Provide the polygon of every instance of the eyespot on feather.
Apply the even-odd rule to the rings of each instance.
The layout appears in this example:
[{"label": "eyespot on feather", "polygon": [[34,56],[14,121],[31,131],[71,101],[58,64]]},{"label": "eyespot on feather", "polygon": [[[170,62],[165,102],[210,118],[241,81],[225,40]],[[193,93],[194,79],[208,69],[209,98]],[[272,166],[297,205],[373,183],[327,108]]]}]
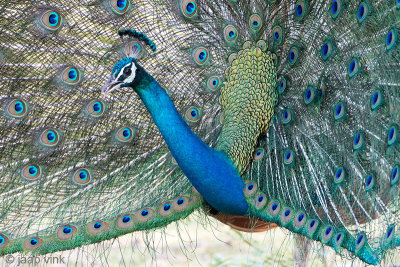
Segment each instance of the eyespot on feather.
[{"label": "eyespot on feather", "polygon": [[21,174],[23,178],[31,181],[34,180],[41,178],[42,172],[41,167],[37,165],[31,164],[27,164],[22,170]]},{"label": "eyespot on feather", "polygon": [[362,1],[359,6],[357,12],[357,18],[359,23],[361,23],[366,20],[366,19],[370,12],[370,6],[364,1]]},{"label": "eyespot on feather", "polygon": [[37,249],[41,246],[43,242],[40,238],[36,237],[28,237],[23,243],[24,250],[25,249],[29,251],[33,251]]},{"label": "eyespot on feather", "polygon": [[154,211],[151,209],[146,208],[141,210],[136,213],[135,217],[138,222],[143,223],[149,220],[154,217]]},{"label": "eyespot on feather", "polygon": [[69,225],[64,225],[60,227],[57,232],[57,237],[61,240],[67,240],[72,238],[76,235],[77,231],[77,228],[73,226]]},{"label": "eyespot on feather", "polygon": [[0,249],[2,249],[6,247],[8,245],[9,241],[8,237],[6,235],[2,234],[0,234]]},{"label": "eyespot on feather", "polygon": [[59,133],[55,129],[49,128],[50,129],[45,129],[41,134],[39,140],[41,144],[48,147],[52,147],[56,146],[59,142],[60,141],[60,137]]},{"label": "eyespot on feather", "polygon": [[367,192],[372,190],[374,188],[375,184],[375,177],[374,173],[370,173],[366,175],[365,180],[366,187],[365,189]]},{"label": "eyespot on feather", "polygon": [[342,167],[338,167],[335,172],[334,179],[334,183],[338,184],[342,183],[345,179],[346,177],[346,173],[344,168]]},{"label": "eyespot on feather", "polygon": [[386,37],[386,49],[389,50],[390,50],[397,46],[396,45],[398,37],[397,36],[397,30],[394,28],[388,32],[388,33]]},{"label": "eyespot on feather", "polygon": [[292,122],[293,120],[293,115],[291,110],[287,109],[285,109],[282,113],[282,123],[286,125]]},{"label": "eyespot on feather", "polygon": [[297,1],[295,5],[295,19],[299,20],[303,20],[307,14],[308,12],[308,1],[306,0],[304,1]]},{"label": "eyespot on feather", "polygon": [[194,17],[198,14],[198,10],[197,1],[195,0],[181,0],[180,7],[181,12],[184,17],[189,19]]},{"label": "eyespot on feather", "polygon": [[304,212],[300,212],[296,214],[294,218],[294,224],[295,228],[299,229],[303,227],[305,224],[307,220],[306,221],[306,216]]},{"label": "eyespot on feather", "polygon": [[388,245],[392,242],[395,237],[395,225],[390,225],[387,230],[386,232],[385,239],[385,244]]},{"label": "eyespot on feather", "polygon": [[273,201],[268,204],[268,211],[270,215],[271,216],[273,217],[277,215],[280,210],[280,205],[278,201]]},{"label": "eyespot on feather", "polygon": [[87,106],[87,111],[89,114],[91,116],[95,118],[100,117],[104,114],[105,109],[105,105],[104,102],[98,99],[94,99],[96,100],[92,100]]},{"label": "eyespot on feather", "polygon": [[397,144],[399,141],[399,132],[397,124],[394,124],[389,127],[387,135],[387,142],[389,146],[393,146]]},{"label": "eyespot on feather", "polygon": [[304,91],[304,95],[303,98],[306,105],[309,105],[315,101],[316,97],[317,96],[316,91],[314,86],[310,86]]},{"label": "eyespot on feather", "polygon": [[232,63],[236,60],[237,56],[237,53],[231,53],[228,57],[228,63],[230,64],[234,64]]},{"label": "eyespot on feather", "polygon": [[360,72],[360,64],[358,58],[353,58],[350,62],[348,66],[348,74],[351,79],[353,77]]},{"label": "eyespot on feather", "polygon": [[90,171],[88,169],[80,168],[74,172],[74,173],[72,177],[74,182],[79,185],[84,185],[88,184],[91,180],[92,179]]},{"label": "eyespot on feather", "polygon": [[334,245],[336,248],[336,250],[340,248],[342,245],[344,240],[345,234],[344,232],[339,232],[337,233],[336,233],[334,241]]},{"label": "eyespot on feather", "polygon": [[400,167],[399,165],[395,165],[392,170],[390,178],[391,182],[392,187],[393,186],[398,183],[398,182],[400,178]]},{"label": "eyespot on feather", "polygon": [[190,199],[186,196],[181,196],[177,198],[172,202],[172,208],[176,211],[182,211],[186,209],[189,205],[190,203]]},{"label": "eyespot on feather", "polygon": [[293,47],[289,50],[288,61],[290,66],[292,66],[297,62],[299,54],[299,49],[297,47]]},{"label": "eyespot on feather", "polygon": [[220,77],[215,75],[208,77],[206,84],[209,91],[213,92],[217,91],[220,87],[221,83],[222,82]]},{"label": "eyespot on feather", "polygon": [[365,142],[363,133],[360,132],[356,133],[355,133],[353,137],[353,149],[356,150],[360,150],[365,147],[364,146]]},{"label": "eyespot on feather", "polygon": [[382,106],[383,102],[383,94],[381,90],[380,89],[376,89],[372,94],[370,100],[371,111],[372,110],[376,110],[380,107]]},{"label": "eyespot on feather", "polygon": [[6,106],[6,114],[14,118],[20,118],[24,117],[27,113],[28,111],[28,107],[25,101],[21,99],[12,99]]},{"label": "eyespot on feather", "polygon": [[272,60],[275,67],[279,66],[278,65],[278,57],[276,53],[271,53],[272,57]]},{"label": "eyespot on feather", "polygon": [[367,242],[367,238],[365,234],[366,233],[361,233],[357,236],[356,241],[356,252],[362,249]]},{"label": "eyespot on feather", "polygon": [[333,111],[335,120],[339,121],[340,120],[345,118],[346,116],[346,106],[342,101],[335,106]]},{"label": "eyespot on feather", "polygon": [[257,31],[261,29],[262,25],[262,20],[260,16],[261,15],[256,14],[252,14],[249,19],[249,24],[250,28],[254,31]]},{"label": "eyespot on feather", "polygon": [[124,56],[129,57],[136,58],[134,59],[139,59],[143,58],[146,54],[146,46],[141,42],[136,40],[128,43],[123,46],[123,52]]},{"label": "eyespot on feather", "polygon": [[281,219],[282,224],[286,224],[289,223],[292,218],[293,214],[293,213],[292,209],[288,208],[284,208],[286,209],[283,209],[280,216],[280,221]]},{"label": "eyespot on feather", "polygon": [[328,225],[322,229],[321,232],[322,237],[321,241],[325,244],[329,242],[331,240],[334,230],[332,226],[330,225]]},{"label": "eyespot on feather", "polygon": [[109,0],[109,4],[111,8],[111,10],[115,13],[113,14],[121,15],[125,14],[130,8],[131,6],[130,0]]},{"label": "eyespot on feather", "polygon": [[226,42],[231,43],[235,42],[236,41],[238,36],[238,32],[235,26],[231,25],[227,25],[224,29],[224,37]]},{"label": "eyespot on feather", "polygon": [[267,199],[265,195],[266,194],[260,193],[256,195],[255,194],[254,200],[254,204],[257,210],[261,209],[265,206],[267,202]]},{"label": "eyespot on feather", "polygon": [[284,33],[282,29],[279,25],[277,25],[273,28],[272,33],[273,39],[275,44],[278,45],[282,44],[282,43],[284,39]]},{"label": "eyespot on feather", "polygon": [[293,151],[291,150],[286,150],[284,153],[284,164],[288,166],[292,166],[294,164],[295,160],[295,156]]},{"label": "eyespot on feather", "polygon": [[136,133],[134,129],[130,127],[121,127],[121,128],[117,130],[116,135],[116,139],[121,142],[124,143],[126,143],[132,141],[136,135]]},{"label": "eyespot on feather", "polygon": [[334,49],[334,46],[332,41],[330,40],[326,40],[321,48],[321,55],[324,60],[326,60],[331,56]]},{"label": "eyespot on feather", "polygon": [[316,231],[319,225],[319,221],[314,219],[310,219],[307,223],[307,232],[309,236],[313,236],[313,235]]},{"label": "eyespot on feather", "polygon": [[62,71],[60,75],[61,79],[65,84],[70,85],[74,85],[78,84],[81,80],[82,73],[77,68],[73,67],[67,67]]},{"label": "eyespot on feather", "polygon": [[61,15],[57,12],[53,10],[48,10],[41,14],[41,15],[39,20],[42,27],[50,31],[57,31],[62,25],[63,19]]},{"label": "eyespot on feather", "polygon": [[159,211],[160,216],[165,217],[170,216],[173,212],[172,204],[171,202],[167,202],[160,206]]},{"label": "eyespot on feather", "polygon": [[262,159],[264,155],[265,152],[263,148],[256,148],[254,154],[254,161],[258,161]]},{"label": "eyespot on feather", "polygon": [[108,223],[105,222],[100,220],[95,220],[97,221],[93,221],[89,223],[88,222],[87,228],[87,232],[92,235],[96,235],[101,233],[102,232],[106,231],[109,227]]},{"label": "eyespot on feather", "polygon": [[333,19],[337,18],[340,14],[342,10],[343,6],[342,0],[333,0],[330,8],[330,12],[331,16]]},{"label": "eyespot on feather", "polygon": [[192,55],[193,59],[197,65],[201,66],[206,64],[209,60],[209,53],[208,49],[207,49],[203,47],[199,47],[195,49],[194,48]]},{"label": "eyespot on feather", "polygon": [[252,44],[251,41],[246,41],[244,42],[242,47],[244,48],[242,49],[247,49],[251,48]]},{"label": "eyespot on feather", "polygon": [[134,225],[134,215],[132,214],[122,214],[117,220],[117,228],[125,230],[125,229],[129,229],[133,227]]},{"label": "eyespot on feather", "polygon": [[287,81],[285,77],[283,77],[279,80],[278,84],[277,89],[278,87],[278,92],[279,94],[283,94],[284,93],[287,86]]},{"label": "eyespot on feather", "polygon": [[256,193],[257,189],[257,184],[255,182],[249,181],[251,182],[246,183],[244,190],[244,194],[247,196],[252,196]]},{"label": "eyespot on feather", "polygon": [[261,49],[261,51],[265,52],[267,48],[267,44],[266,44],[265,40],[258,40],[256,44],[256,48],[257,47]]},{"label": "eyespot on feather", "polygon": [[197,123],[201,118],[202,114],[202,110],[194,106],[191,106],[186,110],[185,114],[185,118],[187,122],[193,123]]}]

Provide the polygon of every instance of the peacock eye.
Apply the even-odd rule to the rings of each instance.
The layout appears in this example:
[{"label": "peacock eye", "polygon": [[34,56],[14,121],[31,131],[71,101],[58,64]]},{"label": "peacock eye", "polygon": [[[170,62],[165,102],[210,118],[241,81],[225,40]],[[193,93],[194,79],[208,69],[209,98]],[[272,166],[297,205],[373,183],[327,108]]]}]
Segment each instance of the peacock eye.
[{"label": "peacock eye", "polygon": [[80,185],[84,185],[90,182],[91,178],[92,178],[91,175],[90,171],[87,169],[82,168],[77,170],[76,170],[73,175],[73,178],[72,178],[75,183]]},{"label": "peacock eye", "polygon": [[289,51],[288,59],[289,61],[289,65],[292,66],[295,64],[298,58],[299,54],[299,49],[296,47],[292,47]]},{"label": "peacock eye", "polygon": [[66,84],[70,85],[74,85],[78,84],[81,80],[81,74],[80,70],[74,67],[68,67],[62,71],[61,74],[61,80]]},{"label": "peacock eye", "polygon": [[367,17],[369,13],[369,7],[367,3],[363,2],[362,2],[359,7],[357,14],[359,24],[360,23],[362,23]]},{"label": "peacock eye", "polygon": [[338,17],[341,12],[342,6],[343,6],[342,1],[343,0],[334,0],[331,5],[331,10],[330,8],[331,13],[331,17],[335,19],[336,18]]},{"label": "peacock eye", "polygon": [[227,25],[224,30],[224,37],[227,42],[234,42],[237,38],[237,29],[232,25]]},{"label": "peacock eye", "polygon": [[282,43],[283,39],[283,31],[281,27],[277,25],[273,29],[273,37],[275,44],[280,45]]},{"label": "peacock eye", "polygon": [[257,14],[252,14],[250,17],[249,22],[250,28],[255,31],[261,30],[260,29],[262,26],[262,21],[261,17]]},{"label": "peacock eye", "polygon": [[52,129],[47,129],[43,131],[40,137],[40,140],[41,144],[49,147],[53,147],[56,146],[59,142],[60,137],[58,132],[56,130]]},{"label": "peacock eye", "polygon": [[295,11],[295,18],[299,20],[303,20],[306,15],[308,11],[308,3],[305,1],[297,1]]},{"label": "peacock eye", "polygon": [[331,56],[333,50],[333,46],[332,42],[328,40],[329,41],[326,41],[323,45],[321,49],[321,54],[323,59],[326,60]]},{"label": "peacock eye", "polygon": [[122,15],[127,12],[130,7],[130,0],[110,0],[109,4],[110,4],[111,7],[113,12],[118,15]]},{"label": "peacock eye", "polygon": [[265,41],[263,40],[259,40],[258,42],[257,40],[256,46],[260,48],[262,52],[266,51],[267,47],[267,45]]},{"label": "peacock eye", "polygon": [[195,123],[199,121],[201,117],[202,113],[201,109],[198,108],[194,106],[192,106],[188,108],[185,113],[185,119],[190,123]]},{"label": "peacock eye", "polygon": [[125,56],[130,57],[136,58],[140,58],[144,55],[145,51],[145,49],[141,42],[136,40],[126,44],[123,49],[124,49],[124,52]]},{"label": "peacock eye", "polygon": [[24,100],[18,99],[14,99],[7,105],[7,109],[6,110],[8,114],[9,115],[15,118],[21,118],[25,116],[28,110],[27,109],[27,105]]},{"label": "peacock eye", "polygon": [[184,16],[184,17],[188,18],[192,18],[192,17],[196,16],[197,12],[197,1],[193,0],[181,0],[181,4],[180,5],[181,11]]},{"label": "peacock eye", "polygon": [[41,168],[37,165],[29,164],[24,167],[22,171],[22,177],[28,180],[35,180],[40,178],[41,176]]},{"label": "peacock eye", "polygon": [[127,67],[128,68],[125,68],[123,72],[124,76],[129,77],[132,73],[132,72],[131,68]]},{"label": "peacock eye", "polygon": [[93,117],[98,117],[102,116],[105,110],[105,104],[100,100],[93,100],[88,104],[87,108],[87,112]]},{"label": "peacock eye", "polygon": [[208,78],[207,83],[207,89],[208,89],[213,92],[214,92],[218,89],[221,82],[219,77],[217,76],[212,76]]},{"label": "peacock eye", "polygon": [[51,31],[55,31],[59,29],[62,24],[62,16],[58,13],[54,11],[50,10],[44,12],[41,17],[41,26]]},{"label": "peacock eye", "polygon": [[129,127],[123,127],[119,129],[116,134],[117,141],[124,142],[128,142],[132,140],[135,136],[136,135],[135,130]]},{"label": "peacock eye", "polygon": [[203,47],[197,47],[193,52],[192,56],[195,62],[199,65],[203,65],[208,62],[209,58],[209,54],[208,49],[207,49]]},{"label": "peacock eye", "polygon": [[77,231],[76,227],[69,225],[64,225],[59,228],[57,232],[57,237],[61,240],[68,240],[72,238],[76,235]]}]

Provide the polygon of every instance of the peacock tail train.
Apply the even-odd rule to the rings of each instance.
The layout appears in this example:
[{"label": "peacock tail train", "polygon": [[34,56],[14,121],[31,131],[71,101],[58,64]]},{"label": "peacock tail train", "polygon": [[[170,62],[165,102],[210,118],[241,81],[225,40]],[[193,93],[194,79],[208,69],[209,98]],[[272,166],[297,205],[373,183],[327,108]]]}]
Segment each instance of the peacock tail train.
[{"label": "peacock tail train", "polygon": [[[191,129],[210,146],[226,152],[245,181],[244,193],[249,204],[251,216],[275,223],[293,232],[334,248],[337,253],[349,253],[368,263],[377,264],[399,252],[400,240],[400,151],[399,147],[400,113],[400,56],[399,51],[400,1],[292,0],[224,0],[216,2],[201,0],[76,0],[12,1],[0,0],[0,135],[0,255],[23,251],[41,254],[68,249],[117,237],[130,232],[156,229],[183,218],[207,205],[185,176],[170,153],[154,122],[139,97],[131,88],[123,87],[107,95],[102,94],[102,88],[116,62],[133,54],[140,64],[164,88]],[[133,29],[144,34],[119,38],[118,30]],[[253,88],[255,93],[246,97],[246,86]]]}]

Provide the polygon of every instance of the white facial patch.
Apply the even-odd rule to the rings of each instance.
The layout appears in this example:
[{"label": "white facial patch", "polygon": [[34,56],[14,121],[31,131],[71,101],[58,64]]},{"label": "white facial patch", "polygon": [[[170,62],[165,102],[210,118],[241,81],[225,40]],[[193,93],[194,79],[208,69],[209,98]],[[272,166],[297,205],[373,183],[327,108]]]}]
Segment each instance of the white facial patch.
[{"label": "white facial patch", "polygon": [[122,76],[124,76],[124,71],[126,68],[130,68],[131,69],[131,73],[130,76],[126,77],[122,80],[124,84],[125,83],[129,83],[133,82],[134,79],[136,75],[136,72],[137,68],[135,64],[131,63],[122,68],[117,77],[116,80],[120,80],[118,79]]}]

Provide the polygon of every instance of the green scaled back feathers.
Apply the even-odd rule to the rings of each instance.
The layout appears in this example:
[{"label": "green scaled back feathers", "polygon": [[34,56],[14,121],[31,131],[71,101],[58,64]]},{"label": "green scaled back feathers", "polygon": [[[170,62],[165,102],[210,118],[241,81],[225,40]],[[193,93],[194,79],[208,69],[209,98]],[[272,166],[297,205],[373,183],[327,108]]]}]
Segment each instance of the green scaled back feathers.
[{"label": "green scaled back feathers", "polygon": [[[274,222],[283,227],[333,248],[342,255],[355,256],[368,263],[390,262],[393,253],[400,253],[400,201],[399,197],[400,133],[399,47],[400,7],[397,1],[364,1],[326,0],[304,1],[227,0],[216,2],[201,0],[139,1],[128,0],[76,1],[0,1],[0,105],[0,255],[21,251],[42,254],[106,240],[134,231],[155,229],[187,216],[204,205],[200,196],[185,177],[170,154],[158,130],[138,96],[129,88],[121,88],[106,96],[102,95],[101,88],[108,78],[115,63],[134,54],[141,66],[152,75],[166,91],[192,130],[209,145],[227,152],[241,173],[246,185],[244,189],[252,216]],[[245,50],[257,46],[274,67],[250,72],[258,64],[239,59]],[[264,90],[245,101],[238,97],[254,81],[276,84],[276,90]],[[237,68],[246,79],[230,79],[229,72],[233,65],[241,65]],[[255,126],[246,124],[249,114],[263,121]],[[228,84],[231,99],[225,98],[222,92]],[[244,112],[239,109],[244,106],[257,108]],[[237,139],[242,133],[245,143]],[[123,38],[117,35],[121,29]]]}]

